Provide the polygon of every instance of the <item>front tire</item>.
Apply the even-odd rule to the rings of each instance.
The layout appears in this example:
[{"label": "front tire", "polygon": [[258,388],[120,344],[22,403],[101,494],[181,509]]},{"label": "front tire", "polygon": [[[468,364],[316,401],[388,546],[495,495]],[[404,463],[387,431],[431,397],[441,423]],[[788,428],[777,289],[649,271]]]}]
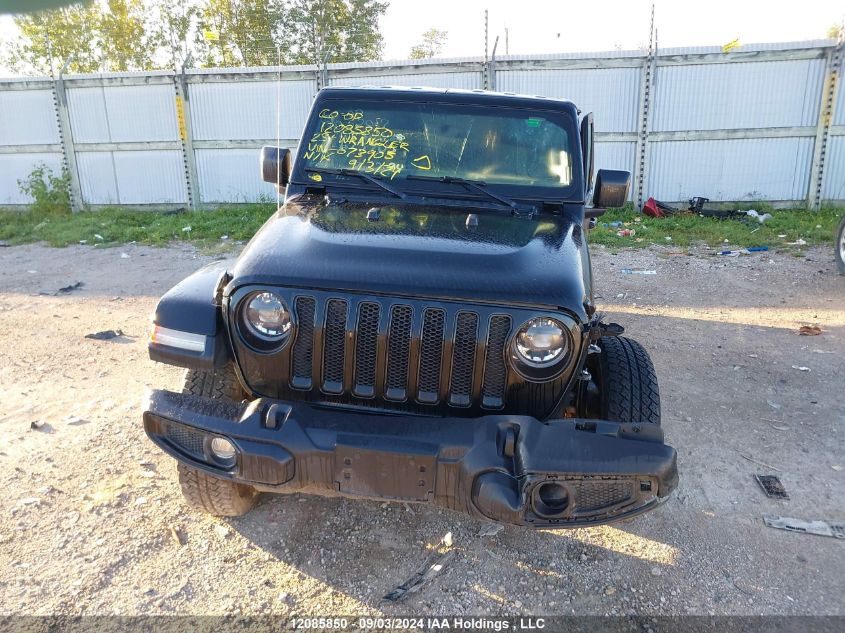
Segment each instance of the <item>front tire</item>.
[{"label": "front tire", "polygon": [[[186,502],[192,507],[203,510],[215,516],[241,516],[249,512],[256,503],[257,491],[252,487],[216,477],[197,469],[178,462],[177,471],[182,494]],[[229,364],[212,372],[193,370],[188,370],[185,375],[183,393],[218,399],[227,399],[239,402],[246,397],[232,364]]]},{"label": "front tire", "polygon": [[593,378],[589,409],[594,416],[606,420],[624,423],[647,423],[661,425],[660,397],[656,374],[648,352],[635,340],[624,337],[602,337],[598,343],[601,349],[600,353],[591,355],[588,366]]},{"label": "front tire", "polygon": [[241,516],[249,512],[255,505],[257,493],[254,488],[212,476],[204,472],[181,463],[177,466],[180,485],[184,499],[192,507],[203,510],[215,516]]}]

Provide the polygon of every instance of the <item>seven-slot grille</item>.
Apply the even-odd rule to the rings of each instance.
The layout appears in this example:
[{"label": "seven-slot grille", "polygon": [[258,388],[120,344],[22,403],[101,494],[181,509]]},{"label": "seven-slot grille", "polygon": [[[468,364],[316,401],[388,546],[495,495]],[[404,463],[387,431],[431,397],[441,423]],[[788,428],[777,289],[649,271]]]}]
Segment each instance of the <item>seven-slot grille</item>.
[{"label": "seven-slot grille", "polygon": [[290,387],[304,390],[319,389],[327,394],[380,399],[389,402],[416,402],[425,405],[445,404],[457,407],[469,407],[476,403],[489,410],[504,407],[507,380],[505,349],[512,326],[511,316],[499,314],[481,317],[475,311],[454,307],[428,306],[416,308],[401,301],[384,299],[353,301],[334,297],[323,301],[309,296],[299,296],[293,301],[298,330],[290,352]]}]

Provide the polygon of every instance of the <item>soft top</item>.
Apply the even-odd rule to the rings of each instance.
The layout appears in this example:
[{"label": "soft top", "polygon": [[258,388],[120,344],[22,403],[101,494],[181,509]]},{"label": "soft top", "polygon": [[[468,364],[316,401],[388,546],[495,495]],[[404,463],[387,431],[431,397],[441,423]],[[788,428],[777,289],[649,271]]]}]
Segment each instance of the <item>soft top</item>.
[{"label": "soft top", "polygon": [[418,100],[422,97],[426,101],[436,100],[441,102],[486,105],[497,105],[538,109],[571,110],[577,115],[581,112],[571,101],[562,98],[516,94],[511,92],[500,92],[477,89],[469,90],[468,89],[392,86],[369,86],[355,87],[334,86],[323,88],[317,95],[318,100],[328,98],[347,98],[411,100]]}]

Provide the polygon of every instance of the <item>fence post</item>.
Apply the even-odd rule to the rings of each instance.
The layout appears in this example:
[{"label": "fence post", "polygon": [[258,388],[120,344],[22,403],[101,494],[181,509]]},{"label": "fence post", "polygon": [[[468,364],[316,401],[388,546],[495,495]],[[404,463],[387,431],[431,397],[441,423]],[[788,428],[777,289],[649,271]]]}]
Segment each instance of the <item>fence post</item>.
[{"label": "fence post", "polygon": [[635,163],[635,197],[637,208],[641,209],[644,201],[644,197],[648,187],[648,135],[649,113],[653,88],[656,60],[656,56],[650,44],[648,54],[644,57],[640,83],[640,92],[638,106],[637,125],[638,123]]},{"label": "fence post", "polygon": [[63,158],[64,167],[69,179],[69,194],[72,213],[82,211],[83,203],[79,175],[76,161],[75,150],[68,109],[67,96],[64,83],[63,75],[67,62],[53,82],[54,107],[56,111],[59,137]]},{"label": "fence post", "polygon": [[192,126],[190,112],[190,101],[187,80],[184,65],[179,73],[174,72],[175,101],[178,132],[181,143],[188,205],[192,209],[197,209],[200,202],[196,161],[192,140]]},{"label": "fence post", "polygon": [[836,97],[845,43],[840,41],[826,54],[825,71],[816,132],[807,201],[808,207],[817,211],[821,205],[826,167],[827,150],[830,140],[830,131],[835,110]]}]

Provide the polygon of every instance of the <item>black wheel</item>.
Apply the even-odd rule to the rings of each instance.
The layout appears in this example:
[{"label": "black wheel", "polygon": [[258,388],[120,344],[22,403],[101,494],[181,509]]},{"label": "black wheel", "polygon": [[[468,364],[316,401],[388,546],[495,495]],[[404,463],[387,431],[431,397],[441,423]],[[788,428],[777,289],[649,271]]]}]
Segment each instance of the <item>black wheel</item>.
[{"label": "black wheel", "polygon": [[256,491],[251,487],[215,477],[179,462],[177,467],[180,484],[183,496],[188,504],[193,507],[217,516],[241,516],[250,511],[255,504],[257,495]]},{"label": "black wheel", "polygon": [[[183,496],[189,505],[217,516],[240,516],[247,513],[255,505],[257,492],[251,487],[213,476],[192,467],[179,463],[177,467],[179,480]],[[185,393],[219,399],[227,399],[241,401],[246,395],[237,378],[233,365],[230,364],[213,372],[190,370],[186,372],[183,389]]]},{"label": "black wheel", "polygon": [[835,245],[836,252],[835,254],[837,266],[840,274],[845,275],[845,216],[843,216],[838,228],[836,236]]},{"label": "black wheel", "polygon": [[661,418],[659,389],[656,376],[652,362],[647,352],[637,341],[624,337],[604,337],[598,342],[601,352],[588,356],[588,369],[592,376],[584,399],[585,405],[583,412],[584,416],[619,422],[640,422],[660,425]]}]

